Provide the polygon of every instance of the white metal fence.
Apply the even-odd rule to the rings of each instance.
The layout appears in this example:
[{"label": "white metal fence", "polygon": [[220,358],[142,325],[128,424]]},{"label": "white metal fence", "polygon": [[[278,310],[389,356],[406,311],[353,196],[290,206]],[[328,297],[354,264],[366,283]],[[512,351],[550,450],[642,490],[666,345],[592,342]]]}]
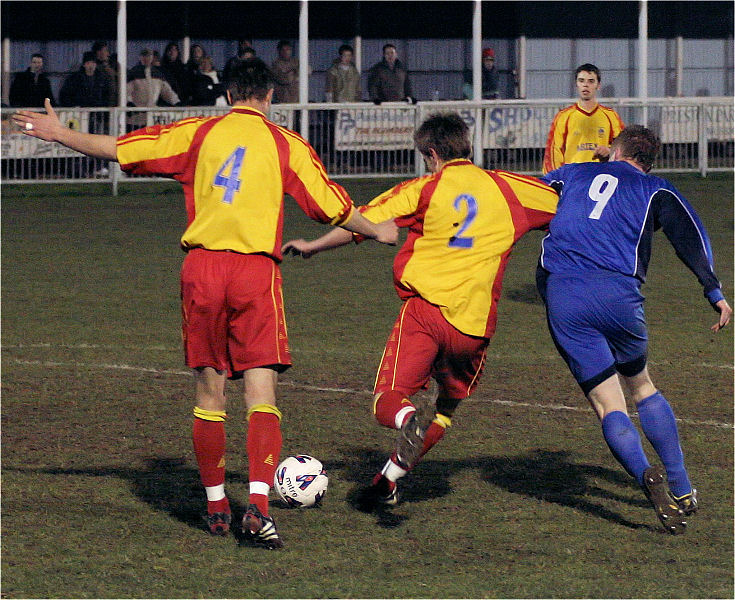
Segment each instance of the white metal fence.
[{"label": "white metal fence", "polygon": [[[366,103],[338,104],[274,105],[270,117],[277,123],[301,133],[316,149],[331,175],[337,177],[408,177],[423,174],[424,164],[413,145],[413,132],[426,116],[436,111],[457,111],[473,131],[475,162],[487,168],[539,175],[551,120],[559,109],[570,104],[569,100],[510,100],[474,102],[469,101],[405,103],[386,103],[378,106]],[[663,148],[655,170],[660,172],[691,171],[706,175],[709,171],[733,169],[733,129],[735,121],[732,98],[667,98],[642,101],[638,99],[616,99],[602,102],[617,110],[626,124],[646,123],[662,138]],[[2,183],[110,182],[116,194],[119,182],[149,180],[124,175],[116,164],[89,158],[55,144],[47,144],[14,131],[9,118],[15,109],[2,109]],[[183,108],[123,109],[58,109],[59,117],[71,127],[84,131],[116,135],[145,126],[193,116],[224,114],[228,108],[187,107]]]}]

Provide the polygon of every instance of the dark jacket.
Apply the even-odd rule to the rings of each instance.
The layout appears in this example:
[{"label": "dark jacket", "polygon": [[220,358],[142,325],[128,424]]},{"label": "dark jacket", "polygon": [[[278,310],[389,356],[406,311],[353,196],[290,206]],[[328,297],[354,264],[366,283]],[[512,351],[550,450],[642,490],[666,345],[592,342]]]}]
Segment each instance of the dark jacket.
[{"label": "dark jacket", "polygon": [[225,87],[223,83],[219,83],[215,84],[211,78],[205,74],[197,71],[193,79],[191,104],[194,106],[214,106],[218,97],[225,94]]},{"label": "dark jacket", "polygon": [[9,100],[10,106],[17,107],[43,107],[45,98],[49,98],[52,105],[56,104],[53,96],[49,79],[45,73],[40,73],[35,77],[29,67],[26,71],[18,73],[15,77],[9,91]]},{"label": "dark jacket", "polygon": [[191,94],[191,73],[180,59],[173,61],[169,61],[165,55],[161,62],[160,68],[169,84],[179,97],[180,101],[185,104],[188,104]]},{"label": "dark jacket", "polygon": [[384,58],[381,62],[377,63],[370,69],[368,81],[369,95],[370,100],[382,102],[391,101],[401,101],[413,96],[410,82],[407,71],[400,60],[395,61],[392,69]]},{"label": "dark jacket", "polygon": [[68,76],[63,85],[60,91],[59,102],[60,106],[98,107],[107,106],[109,100],[111,83],[107,76],[97,69],[92,76],[87,76],[83,67],[80,70]]}]

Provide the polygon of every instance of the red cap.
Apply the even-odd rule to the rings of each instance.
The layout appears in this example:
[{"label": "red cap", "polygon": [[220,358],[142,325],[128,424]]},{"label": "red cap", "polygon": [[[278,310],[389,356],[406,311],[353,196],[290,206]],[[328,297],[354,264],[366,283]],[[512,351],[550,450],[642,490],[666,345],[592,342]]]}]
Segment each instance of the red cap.
[{"label": "red cap", "polygon": [[482,58],[486,58],[489,57],[494,58],[495,56],[494,50],[491,48],[487,48],[483,50],[482,54]]}]

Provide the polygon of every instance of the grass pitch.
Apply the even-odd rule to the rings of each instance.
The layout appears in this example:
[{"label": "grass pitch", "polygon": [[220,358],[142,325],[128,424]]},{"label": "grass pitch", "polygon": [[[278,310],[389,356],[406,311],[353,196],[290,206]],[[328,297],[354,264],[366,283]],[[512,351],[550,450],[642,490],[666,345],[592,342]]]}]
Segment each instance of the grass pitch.
[{"label": "grass pitch", "polygon": [[[4,186],[2,208],[2,597],[158,598],[464,597],[733,598],[733,328],[714,336],[707,329],[715,320],[693,275],[679,262],[662,234],[657,235],[645,295],[651,342],[651,374],[675,408],[690,474],[701,495],[701,508],[684,537],[665,534],[641,492],[608,453],[595,418],[551,343],[533,280],[541,234],[533,233],[519,242],[506,273],[496,335],[489,348],[489,364],[476,394],[461,406],[446,437],[402,483],[404,502],[392,510],[369,515],[354,510],[350,500],[383,463],[395,437],[372,420],[370,389],[386,337],[400,305],[391,284],[392,249],[369,243],[283,264],[287,317],[295,366],[281,378],[279,403],[283,413],[284,455],[306,452],[325,462],[331,482],[323,507],[309,510],[272,509],[287,547],[274,553],[237,546],[233,537],[213,539],[202,530],[203,496],[190,446],[192,380],[181,360],[178,300],[179,236],[185,223],[182,194],[174,184],[132,185],[113,199],[102,186]],[[698,210],[710,234],[726,297],[733,299],[733,177],[729,175],[671,177]],[[248,499],[244,417],[238,385],[229,384],[227,490],[237,513]],[[308,220],[289,202],[285,238],[317,236],[327,229]],[[357,203],[364,203],[390,183],[346,182]]]}]

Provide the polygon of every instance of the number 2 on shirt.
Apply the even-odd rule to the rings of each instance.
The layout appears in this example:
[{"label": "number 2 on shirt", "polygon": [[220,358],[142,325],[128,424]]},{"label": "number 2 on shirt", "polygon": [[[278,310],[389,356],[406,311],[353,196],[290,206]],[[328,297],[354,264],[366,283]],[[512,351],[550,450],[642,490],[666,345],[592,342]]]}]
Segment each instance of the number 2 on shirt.
[{"label": "number 2 on shirt", "polygon": [[474,237],[466,237],[462,235],[471,225],[477,216],[477,212],[478,208],[477,201],[474,197],[468,194],[462,194],[455,198],[453,205],[454,209],[459,212],[461,203],[467,204],[467,214],[456,235],[451,238],[448,244],[449,247],[458,248],[473,248]]},{"label": "number 2 on shirt", "polygon": [[588,191],[588,196],[596,203],[595,207],[587,218],[599,220],[606,205],[615,191],[618,184],[618,179],[612,175],[606,174],[599,174],[593,180]]},{"label": "number 2 on shirt", "polygon": [[[232,205],[234,194],[240,190],[241,182],[240,173],[246,149],[247,148],[238,146],[230,156],[225,161],[217,172],[214,179],[213,186],[218,187],[223,187],[225,191],[222,202]],[[224,174],[229,170],[229,175]]]}]

